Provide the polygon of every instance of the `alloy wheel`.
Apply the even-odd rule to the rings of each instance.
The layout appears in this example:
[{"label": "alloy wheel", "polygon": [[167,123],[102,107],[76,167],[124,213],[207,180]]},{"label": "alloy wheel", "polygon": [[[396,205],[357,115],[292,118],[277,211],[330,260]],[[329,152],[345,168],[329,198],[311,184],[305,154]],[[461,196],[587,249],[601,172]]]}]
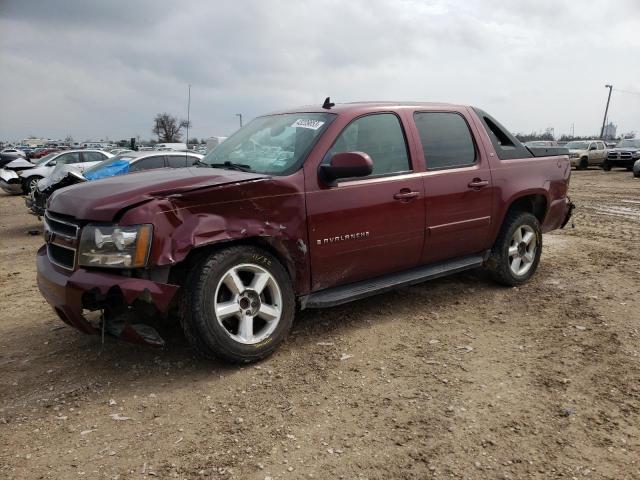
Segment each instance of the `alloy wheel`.
[{"label": "alloy wheel", "polygon": [[282,293],[274,276],[264,268],[254,264],[240,264],[229,269],[222,276],[216,288],[214,306],[216,319],[232,339],[243,344],[256,344],[268,338],[277,327],[282,315]]},{"label": "alloy wheel", "polygon": [[519,276],[523,276],[530,270],[536,257],[537,241],[536,235],[532,227],[528,225],[519,225],[516,229],[512,237],[508,250],[509,267],[514,275]]}]

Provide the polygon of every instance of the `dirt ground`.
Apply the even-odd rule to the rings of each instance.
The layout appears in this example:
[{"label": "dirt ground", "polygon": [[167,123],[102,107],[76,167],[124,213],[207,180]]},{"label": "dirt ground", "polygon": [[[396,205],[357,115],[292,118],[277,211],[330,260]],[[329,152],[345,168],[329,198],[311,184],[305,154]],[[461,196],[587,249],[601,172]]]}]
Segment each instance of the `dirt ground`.
[{"label": "dirt ground", "polygon": [[640,479],[640,182],[624,171],[603,172],[595,169],[572,174],[571,195],[576,204],[575,227],[544,236],[544,250],[538,274],[524,287],[507,289],[491,283],[482,272],[465,273],[325,311],[303,311],[288,342],[273,356],[258,365],[234,368],[197,359],[179,334],[162,351],[85,336],[61,323],[39,294],[35,281],[34,255],[43,238],[27,234],[41,224],[26,212],[22,198],[0,194],[0,478],[107,479],[159,478],[214,479],[433,479],[454,478],[477,479]]}]

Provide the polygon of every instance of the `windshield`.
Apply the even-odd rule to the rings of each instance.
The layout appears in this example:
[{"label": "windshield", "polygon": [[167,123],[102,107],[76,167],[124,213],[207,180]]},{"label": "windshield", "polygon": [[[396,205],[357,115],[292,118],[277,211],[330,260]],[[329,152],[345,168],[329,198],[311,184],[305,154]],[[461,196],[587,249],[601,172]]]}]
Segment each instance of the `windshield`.
[{"label": "windshield", "polygon": [[640,139],[626,139],[620,142],[615,146],[618,148],[640,148]]},{"label": "windshield", "polygon": [[588,147],[588,142],[580,141],[571,141],[573,142],[569,142],[564,146],[569,149],[582,150],[586,150]]},{"label": "windshield", "polygon": [[118,155],[105,160],[85,170],[85,173],[91,173],[102,169],[113,164],[114,162],[119,161],[126,161],[130,162],[132,159],[132,157],[125,154],[123,155]]},{"label": "windshield", "polygon": [[36,164],[34,165],[39,165],[43,164],[59,154],[59,152],[53,152],[55,153],[51,153],[41,158],[34,162]]},{"label": "windshield", "polygon": [[253,120],[215,148],[205,156],[202,162],[211,165],[223,164],[227,162],[234,164],[239,164],[254,172],[278,175],[285,175],[295,170],[308,154],[317,140],[336,116],[332,113],[291,113],[259,117]]}]

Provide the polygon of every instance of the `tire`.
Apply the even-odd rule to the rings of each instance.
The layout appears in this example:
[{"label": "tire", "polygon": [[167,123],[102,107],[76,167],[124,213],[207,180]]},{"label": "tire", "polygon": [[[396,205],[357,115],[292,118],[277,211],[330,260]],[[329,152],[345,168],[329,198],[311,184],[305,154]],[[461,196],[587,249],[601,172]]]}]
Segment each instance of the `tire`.
[{"label": "tire", "polygon": [[589,165],[588,160],[586,157],[582,157],[577,167],[577,170],[584,170],[588,169]]},{"label": "tire", "polygon": [[607,161],[605,160],[602,164],[602,169],[605,171],[610,171],[612,168],[611,164]]},{"label": "tire", "polygon": [[42,177],[36,176],[32,176],[30,177],[29,177],[23,181],[23,187],[22,187],[24,194],[29,194],[32,190],[36,188],[38,181],[42,179]]},{"label": "tire", "polygon": [[[181,323],[187,339],[196,351],[205,358],[222,360],[231,363],[245,363],[254,362],[271,355],[285,339],[291,328],[295,312],[295,297],[288,273],[275,257],[262,249],[251,246],[234,246],[214,253],[204,258],[187,276],[181,301]],[[277,312],[280,318],[275,319]],[[266,278],[263,282],[257,281]]]},{"label": "tire", "polygon": [[[537,269],[540,259],[542,248],[542,232],[538,219],[531,213],[519,211],[510,211],[504,221],[497,239],[492,249],[489,260],[487,262],[487,267],[493,279],[499,283],[508,286],[516,286],[527,282],[533,275]],[[521,242],[517,242],[516,232],[520,232]],[[516,257],[520,257],[520,263],[515,264]],[[528,244],[525,238],[532,234]]]}]

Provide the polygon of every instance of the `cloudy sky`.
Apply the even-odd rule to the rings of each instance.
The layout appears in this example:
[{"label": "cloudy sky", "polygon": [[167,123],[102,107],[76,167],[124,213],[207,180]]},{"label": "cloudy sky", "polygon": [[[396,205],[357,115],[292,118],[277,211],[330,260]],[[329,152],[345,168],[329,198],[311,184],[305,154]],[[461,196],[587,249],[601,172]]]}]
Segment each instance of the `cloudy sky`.
[{"label": "cloudy sky", "polygon": [[191,118],[195,137],[230,134],[238,125],[237,112],[247,119],[272,110],[309,103],[318,104],[329,94],[334,101],[383,100],[441,101],[479,105],[516,132],[540,131],[553,126],[557,135],[570,131],[573,122],[576,134],[599,134],[606,97],[605,83],[615,85],[609,117],[624,131],[640,131],[640,95],[626,92],[640,92],[640,0],[457,0],[304,0],[165,1],[161,0],[0,0],[0,139],[20,139],[28,135],[56,138],[71,134],[76,140],[132,137],[150,138],[154,114],[165,111],[186,118],[187,85],[192,84]]}]

